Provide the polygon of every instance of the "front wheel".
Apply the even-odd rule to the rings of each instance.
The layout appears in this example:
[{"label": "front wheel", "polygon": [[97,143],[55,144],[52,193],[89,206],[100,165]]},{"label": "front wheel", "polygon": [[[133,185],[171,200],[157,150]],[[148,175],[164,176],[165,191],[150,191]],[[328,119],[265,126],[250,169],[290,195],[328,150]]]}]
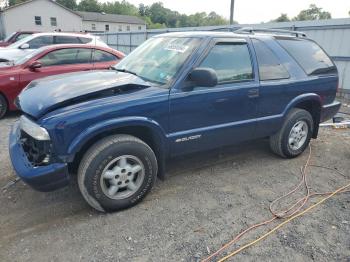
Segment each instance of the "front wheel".
[{"label": "front wheel", "polygon": [[84,156],[79,167],[78,174],[78,182],[81,193],[87,202],[94,208],[103,212],[112,212],[130,207],[141,201],[151,189],[156,178],[157,170],[157,160],[155,154],[149,146],[138,138],[128,135],[113,135],[105,138],[93,145]]},{"label": "front wheel", "polygon": [[270,137],[270,146],[273,152],[283,157],[288,158],[292,158],[296,157],[302,153],[306,148],[310,142],[313,131],[313,119],[311,115],[308,111],[301,109],[295,109],[291,110],[287,116],[283,124],[281,129],[277,133]]}]

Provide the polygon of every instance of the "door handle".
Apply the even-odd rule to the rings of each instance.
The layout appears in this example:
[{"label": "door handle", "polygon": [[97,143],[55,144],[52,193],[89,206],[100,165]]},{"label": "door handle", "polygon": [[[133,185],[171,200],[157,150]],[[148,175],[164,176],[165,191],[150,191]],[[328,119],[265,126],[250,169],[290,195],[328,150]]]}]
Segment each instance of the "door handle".
[{"label": "door handle", "polygon": [[248,97],[251,98],[255,98],[259,97],[259,89],[257,88],[252,89],[248,90]]}]

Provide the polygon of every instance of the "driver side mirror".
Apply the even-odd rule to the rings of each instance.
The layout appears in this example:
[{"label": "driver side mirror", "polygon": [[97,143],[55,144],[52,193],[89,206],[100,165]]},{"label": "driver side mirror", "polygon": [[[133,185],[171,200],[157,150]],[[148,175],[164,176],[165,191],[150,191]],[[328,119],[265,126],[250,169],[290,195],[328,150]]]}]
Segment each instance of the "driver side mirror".
[{"label": "driver side mirror", "polygon": [[195,68],[189,75],[188,79],[196,85],[194,86],[207,87],[213,87],[217,85],[218,84],[218,80],[217,75],[214,69],[210,68]]},{"label": "driver side mirror", "polygon": [[28,43],[26,43],[22,44],[20,47],[19,45],[19,49],[29,49],[29,47],[30,47]]},{"label": "driver side mirror", "polygon": [[33,71],[35,71],[40,68],[42,67],[42,66],[41,62],[37,61],[35,61],[29,65],[29,69]]}]

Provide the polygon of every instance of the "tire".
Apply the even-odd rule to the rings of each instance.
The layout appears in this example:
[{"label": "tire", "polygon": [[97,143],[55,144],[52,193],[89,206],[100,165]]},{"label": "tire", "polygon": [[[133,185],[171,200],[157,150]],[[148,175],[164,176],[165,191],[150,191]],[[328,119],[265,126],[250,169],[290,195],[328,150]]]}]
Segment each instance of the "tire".
[{"label": "tire", "polygon": [[313,119],[311,115],[308,111],[301,109],[294,108],[290,111],[287,116],[281,128],[277,133],[270,137],[270,146],[272,151],[276,154],[282,157],[287,158],[293,158],[299,156],[307,148],[312,136],[314,126]]},{"label": "tire", "polygon": [[4,117],[8,110],[8,106],[6,98],[2,95],[0,93],[0,119]]},{"label": "tire", "polygon": [[78,173],[78,182],[79,188],[84,198],[90,206],[99,211],[104,212],[112,212],[128,208],[134,206],[142,200],[152,188],[156,179],[158,169],[156,156],[150,147],[141,140],[133,136],[120,134],[122,135],[117,135],[109,136],[95,143],[85,154],[79,166]]}]

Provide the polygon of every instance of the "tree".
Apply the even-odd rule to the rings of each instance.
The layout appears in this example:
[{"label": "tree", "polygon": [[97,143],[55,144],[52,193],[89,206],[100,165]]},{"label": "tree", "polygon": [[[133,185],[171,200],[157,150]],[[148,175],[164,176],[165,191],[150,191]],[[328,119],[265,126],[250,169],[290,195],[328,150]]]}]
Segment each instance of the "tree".
[{"label": "tree", "polygon": [[56,0],[56,2],[72,10],[74,10],[78,7],[77,6],[76,0]]},{"label": "tree", "polygon": [[308,20],[316,20],[327,19],[331,19],[331,15],[329,12],[321,10],[323,9],[318,7],[314,4],[311,4],[308,9],[304,10],[301,11],[293,20],[299,21]]},{"label": "tree", "polygon": [[290,20],[288,16],[286,15],[288,14],[282,13],[279,17],[271,21],[274,22],[289,22]]},{"label": "tree", "polygon": [[96,0],[83,0],[79,3],[78,8],[79,11],[96,12],[101,12],[101,7],[98,1]]},{"label": "tree", "polygon": [[28,0],[8,0],[8,6],[12,6],[26,1]]}]

